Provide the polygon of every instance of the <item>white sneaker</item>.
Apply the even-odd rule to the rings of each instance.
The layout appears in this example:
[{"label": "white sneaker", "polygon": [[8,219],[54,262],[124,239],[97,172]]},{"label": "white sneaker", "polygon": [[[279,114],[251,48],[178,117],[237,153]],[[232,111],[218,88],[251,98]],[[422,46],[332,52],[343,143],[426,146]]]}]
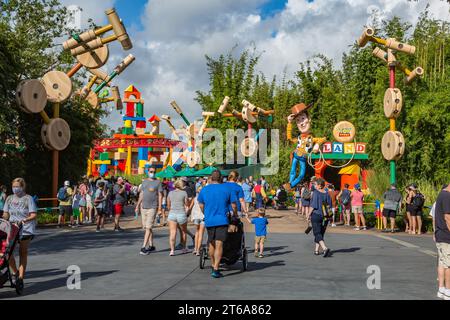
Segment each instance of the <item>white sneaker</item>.
[{"label": "white sneaker", "polygon": [[441,299],[444,299],[445,295],[443,292],[439,291],[437,293],[437,297]]},{"label": "white sneaker", "polygon": [[359,227],[355,227],[354,229],[353,227],[353,230],[358,231],[361,229]]},{"label": "white sneaker", "polygon": [[336,227],[336,224],[334,223],[332,223],[331,227]]}]

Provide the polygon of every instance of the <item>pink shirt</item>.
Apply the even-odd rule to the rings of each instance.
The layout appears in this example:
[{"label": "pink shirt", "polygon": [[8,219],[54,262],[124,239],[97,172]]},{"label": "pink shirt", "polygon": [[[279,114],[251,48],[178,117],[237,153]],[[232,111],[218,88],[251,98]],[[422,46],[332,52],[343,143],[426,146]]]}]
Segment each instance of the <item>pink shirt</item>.
[{"label": "pink shirt", "polygon": [[351,200],[351,205],[354,206],[362,206],[363,204],[363,199],[364,195],[362,191],[359,191],[355,190],[351,192],[352,202]]}]

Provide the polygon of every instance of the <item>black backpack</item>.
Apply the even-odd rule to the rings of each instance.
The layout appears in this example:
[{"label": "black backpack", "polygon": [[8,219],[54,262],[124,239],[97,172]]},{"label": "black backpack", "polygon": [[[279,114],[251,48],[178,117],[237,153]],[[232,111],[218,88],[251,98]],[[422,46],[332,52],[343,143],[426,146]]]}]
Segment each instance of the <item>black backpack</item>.
[{"label": "black backpack", "polygon": [[423,194],[419,193],[415,195],[412,201],[413,206],[417,208],[423,208],[425,202],[425,198],[424,198]]}]

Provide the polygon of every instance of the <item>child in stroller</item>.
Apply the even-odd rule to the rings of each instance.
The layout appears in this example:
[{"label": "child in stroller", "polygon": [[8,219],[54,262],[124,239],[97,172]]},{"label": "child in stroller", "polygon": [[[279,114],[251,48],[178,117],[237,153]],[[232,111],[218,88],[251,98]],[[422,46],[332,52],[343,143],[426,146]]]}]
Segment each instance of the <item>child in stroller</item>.
[{"label": "child in stroller", "polygon": [[3,219],[0,219],[0,287],[1,289],[8,280],[10,281],[11,288],[15,288],[18,295],[22,294],[22,288],[16,288],[13,282],[9,266],[9,261],[14,251],[14,248],[19,238],[21,228],[22,227]]}]

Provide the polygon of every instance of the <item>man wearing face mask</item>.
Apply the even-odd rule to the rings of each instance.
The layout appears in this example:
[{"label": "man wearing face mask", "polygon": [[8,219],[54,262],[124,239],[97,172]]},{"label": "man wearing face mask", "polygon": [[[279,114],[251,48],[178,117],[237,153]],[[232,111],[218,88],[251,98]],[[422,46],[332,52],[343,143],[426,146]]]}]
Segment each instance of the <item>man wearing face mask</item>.
[{"label": "man wearing face mask", "polygon": [[[307,157],[310,152],[318,153],[320,145],[326,141],[326,138],[314,138],[311,133],[311,119],[307,111],[313,104],[307,106],[303,103],[294,105],[291,109],[291,115],[288,116],[287,135],[287,139],[297,144],[296,148],[291,155],[292,163],[289,178],[289,183],[284,185],[285,189],[288,191],[298,185],[304,178],[306,170]],[[300,135],[296,138],[292,138],[292,122],[296,122]],[[299,171],[297,174],[297,168],[298,167]]]},{"label": "man wearing face mask", "polygon": [[153,234],[152,230],[157,212],[161,213],[163,190],[161,182],[155,178],[156,169],[153,167],[148,168],[148,174],[149,178],[144,180],[141,185],[139,197],[135,210],[137,214],[141,210],[142,224],[145,231],[144,239],[140,254],[143,255],[148,255],[150,252],[155,250],[153,243]]}]

